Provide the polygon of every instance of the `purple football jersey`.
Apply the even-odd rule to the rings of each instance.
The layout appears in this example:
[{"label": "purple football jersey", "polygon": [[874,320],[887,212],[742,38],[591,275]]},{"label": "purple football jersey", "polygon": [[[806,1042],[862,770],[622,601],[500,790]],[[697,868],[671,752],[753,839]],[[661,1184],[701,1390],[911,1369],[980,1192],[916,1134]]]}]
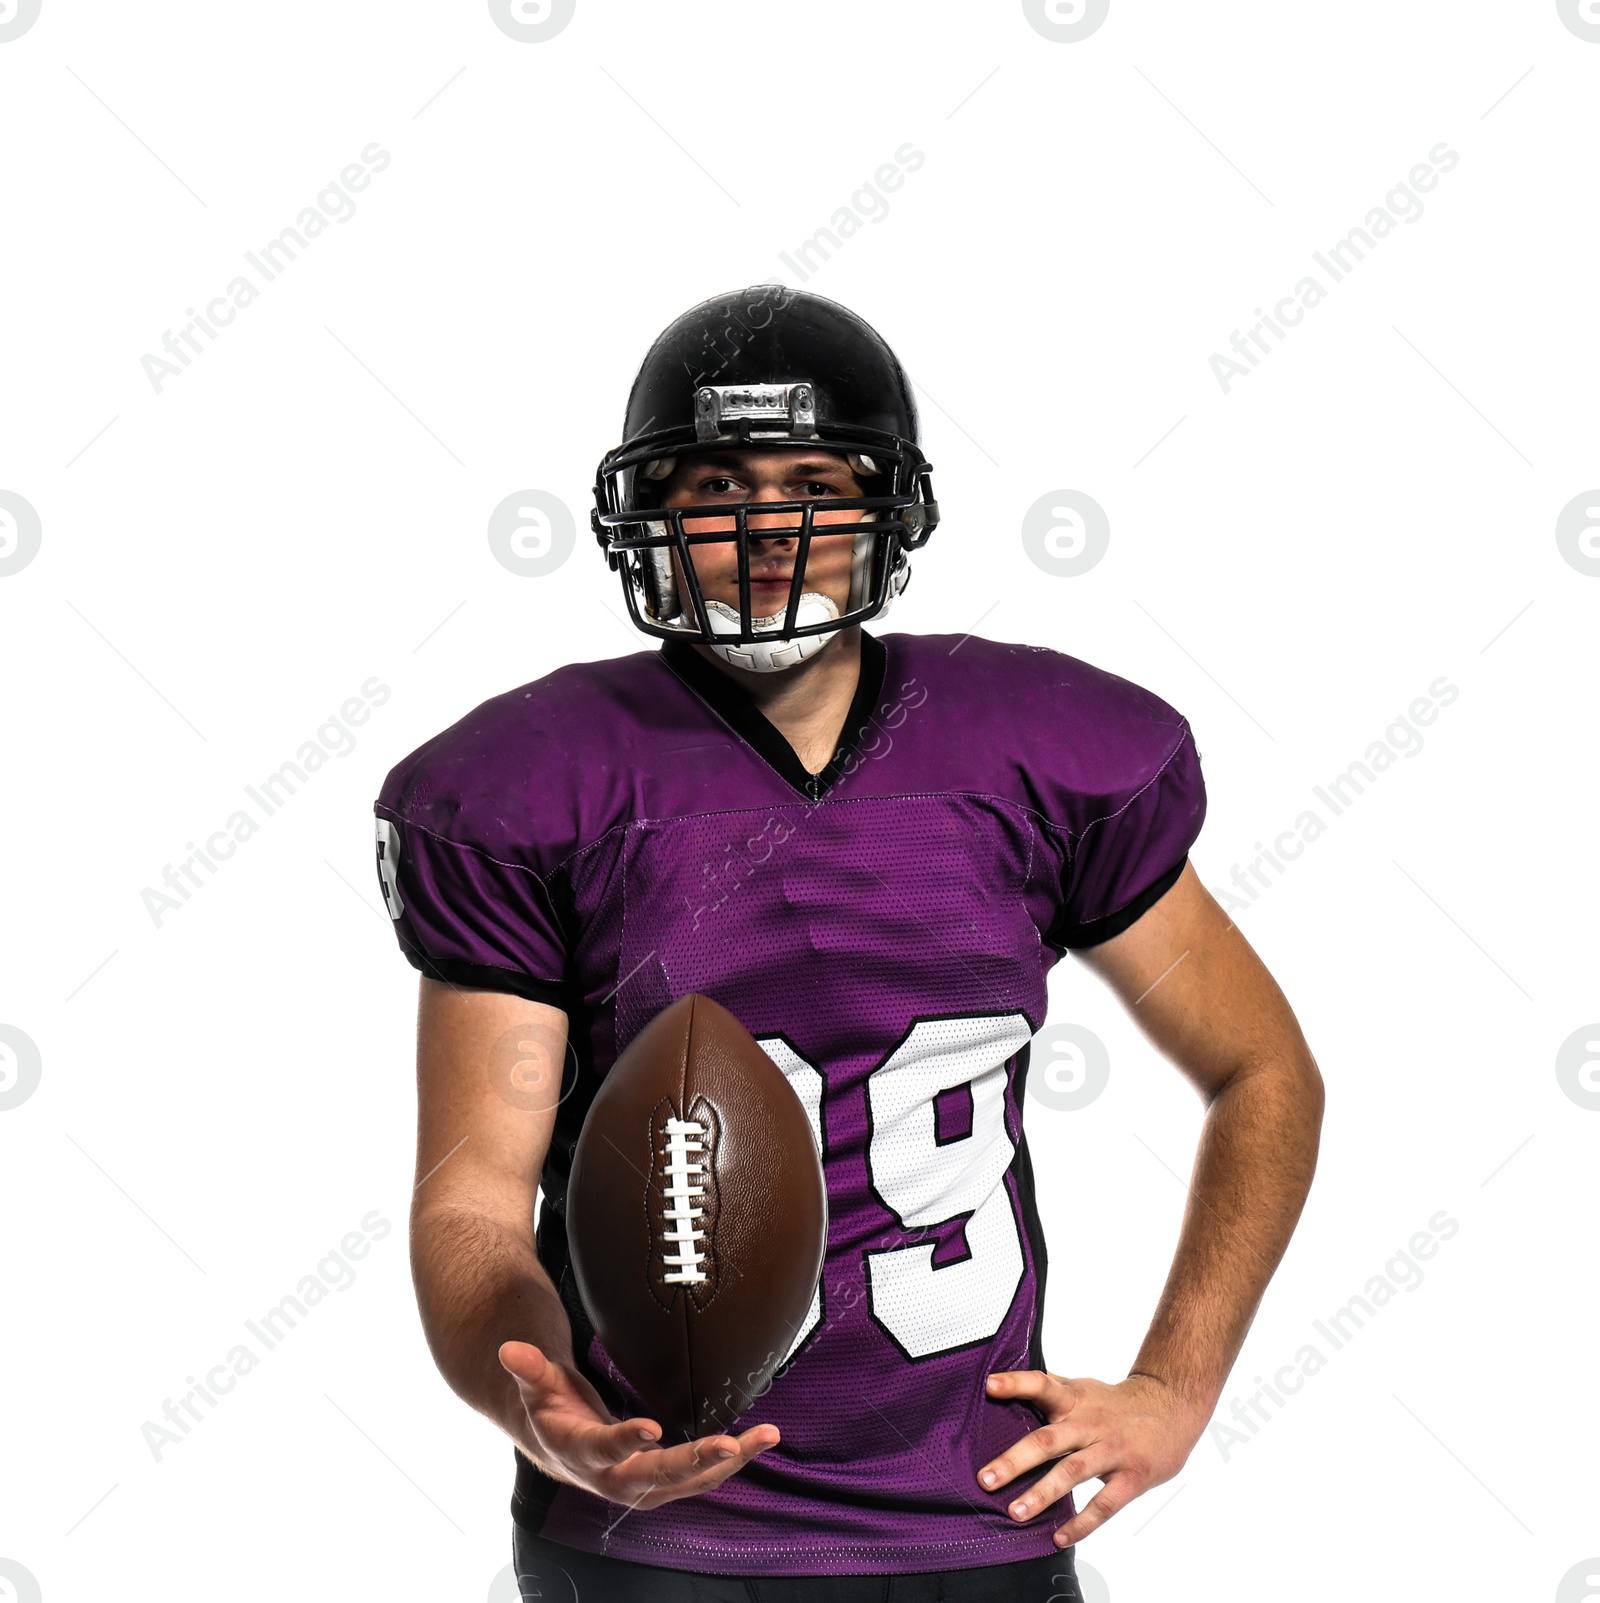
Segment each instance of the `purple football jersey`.
[{"label": "purple football jersey", "polygon": [[597,1086],[621,1050],[661,1010],[689,991],[709,995],[739,1018],[785,1074],[808,1112],[828,1182],[829,1239],[819,1293],[768,1390],[725,1431],[773,1422],[782,1439],[720,1487],[649,1510],[628,1509],[548,1477],[517,1452],[516,1521],[561,1544],[667,1568],[750,1576],[934,1571],[1013,1562],[1055,1551],[1051,1534],[1072,1512],[1066,1499],[1019,1525],[1005,1511],[1021,1485],[985,1492],[975,1472],[1043,1421],[1030,1405],[986,1395],[989,1372],[1041,1367],[1046,1260],[1022,1118],[1029,1043],[1046,1019],[1046,973],[1065,950],[1096,945],[1126,928],[1178,879],[1206,809],[1198,754],[1185,719],[1142,687],[1055,651],[970,637],[861,632],[861,680],[833,761],[814,777],[735,681],[685,643],[565,668],[485,703],[396,766],[377,801],[380,879],[404,954],[425,975],[510,992],[565,1008],[575,1057],[545,1168],[537,1247],[572,1322],[577,1362],[617,1418],[651,1414],[595,1337],[568,1266],[564,1200],[574,1145]]}]

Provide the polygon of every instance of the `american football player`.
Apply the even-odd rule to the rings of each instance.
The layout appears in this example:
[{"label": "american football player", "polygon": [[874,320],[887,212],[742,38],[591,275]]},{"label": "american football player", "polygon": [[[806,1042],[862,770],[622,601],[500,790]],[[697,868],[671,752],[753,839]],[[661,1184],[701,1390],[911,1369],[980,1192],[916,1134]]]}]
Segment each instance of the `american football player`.
[{"label": "american football player", "polygon": [[[488,701],[395,766],[376,804],[380,882],[404,954],[421,973],[414,1267],[422,1320],[443,1376],[515,1443],[514,1550],[524,1595],[663,1600],[1078,1599],[1072,1545],[1181,1467],[1205,1426],[1309,1189],[1321,1120],[1322,1080],[1283,994],[1187,863],[1206,808],[1199,756],[1187,720],[1150,691],[1055,650],[970,636],[878,632],[940,520],[910,384],[890,348],[860,317],[817,295],[766,284],[706,301],[672,323],[650,349],[629,397],[621,442],[599,463],[592,526],[648,650],[566,667]],[[690,990],[715,998],[746,1025],[809,1105],[828,1187],[829,1239],[819,1293],[765,1395],[723,1435],[670,1441],[593,1335],[567,1260],[565,1193],[576,1136],[606,1070],[650,1018]],[[1147,1336],[1123,1379],[1068,1378],[1048,1366],[1042,1327],[1047,1260],[1023,1115],[1031,1038],[1045,1025],[1047,971],[1068,951],[1096,972],[1208,1106],[1180,1240]],[[1096,1229],[1116,1229],[1117,1197],[1100,1196]],[[1102,1483],[1081,1509],[1074,1488]]]}]

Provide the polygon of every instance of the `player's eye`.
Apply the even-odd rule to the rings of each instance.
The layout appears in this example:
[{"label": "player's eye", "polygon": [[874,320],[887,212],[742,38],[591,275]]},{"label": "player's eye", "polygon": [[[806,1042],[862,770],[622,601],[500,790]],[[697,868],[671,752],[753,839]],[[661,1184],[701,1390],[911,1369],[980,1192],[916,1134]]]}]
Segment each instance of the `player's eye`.
[{"label": "player's eye", "polygon": [[814,498],[819,498],[838,494],[837,488],[825,481],[807,481],[800,486],[802,494]]},{"label": "player's eye", "polygon": [[715,495],[725,494],[734,488],[734,481],[730,478],[723,476],[718,476],[702,481],[701,489],[706,492]]}]

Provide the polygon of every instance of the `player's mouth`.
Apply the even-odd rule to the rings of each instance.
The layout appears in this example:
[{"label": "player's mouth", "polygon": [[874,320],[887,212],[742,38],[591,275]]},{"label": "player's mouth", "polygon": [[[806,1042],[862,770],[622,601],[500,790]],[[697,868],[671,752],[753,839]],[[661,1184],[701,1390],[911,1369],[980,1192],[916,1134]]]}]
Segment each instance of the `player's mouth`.
[{"label": "player's mouth", "polygon": [[[783,617],[787,606],[792,582],[792,574],[775,576],[758,576],[752,573],[750,587],[751,614],[753,619],[763,620]],[[739,604],[736,580],[732,592],[727,598],[727,604],[737,611]]]},{"label": "player's mouth", "polygon": [[792,584],[793,572],[787,574],[773,575],[751,576],[751,589],[753,595],[770,596],[774,594],[787,594]]}]

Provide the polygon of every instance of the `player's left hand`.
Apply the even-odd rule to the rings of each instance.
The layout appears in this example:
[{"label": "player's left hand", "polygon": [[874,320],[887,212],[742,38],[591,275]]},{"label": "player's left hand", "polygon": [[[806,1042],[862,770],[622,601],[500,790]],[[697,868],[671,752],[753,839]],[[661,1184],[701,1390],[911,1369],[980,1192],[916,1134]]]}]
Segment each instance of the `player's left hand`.
[{"label": "player's left hand", "polygon": [[1087,1480],[1102,1480],[1101,1491],[1055,1533],[1061,1547],[1075,1544],[1144,1492],[1178,1474],[1204,1429],[1210,1413],[1153,1376],[1134,1375],[1115,1385],[1092,1379],[1072,1379],[1033,1370],[992,1373],[986,1386],[990,1398],[1029,1400],[1050,1422],[1017,1442],[1015,1446],[979,1469],[978,1483],[990,1492],[1049,1459],[1061,1461],[1009,1505],[1008,1512],[1018,1523],[1028,1520]]}]

